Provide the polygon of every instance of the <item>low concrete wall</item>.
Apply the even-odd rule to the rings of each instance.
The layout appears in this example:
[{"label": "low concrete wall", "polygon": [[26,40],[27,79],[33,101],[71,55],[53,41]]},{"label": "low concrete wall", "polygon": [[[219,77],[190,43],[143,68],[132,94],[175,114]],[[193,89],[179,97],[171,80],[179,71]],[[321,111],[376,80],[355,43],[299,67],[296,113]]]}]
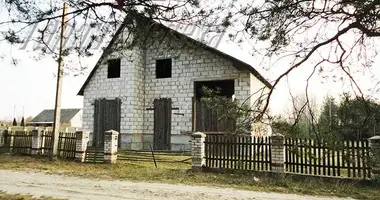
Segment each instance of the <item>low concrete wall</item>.
[{"label": "low concrete wall", "polygon": [[[120,149],[144,150],[150,150],[150,146],[151,144],[153,148],[154,135],[152,134],[121,134],[121,145]],[[190,150],[191,148],[191,139],[190,135],[179,134],[177,135],[171,135],[171,150],[179,151]]]}]

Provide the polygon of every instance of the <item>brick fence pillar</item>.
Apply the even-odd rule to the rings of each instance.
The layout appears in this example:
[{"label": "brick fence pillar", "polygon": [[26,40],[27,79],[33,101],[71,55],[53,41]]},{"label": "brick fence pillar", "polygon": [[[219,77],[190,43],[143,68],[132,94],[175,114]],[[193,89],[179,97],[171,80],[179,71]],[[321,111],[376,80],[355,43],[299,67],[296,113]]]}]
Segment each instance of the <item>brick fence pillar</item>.
[{"label": "brick fence pillar", "polygon": [[116,163],[117,159],[118,147],[118,137],[119,133],[117,131],[111,130],[105,132],[104,143],[104,162],[107,163]]},{"label": "brick fence pillar", "polygon": [[38,155],[42,153],[41,149],[42,147],[42,129],[38,128],[33,130],[32,131],[32,140],[31,155]]},{"label": "brick fence pillar", "polygon": [[271,136],[271,161],[272,171],[275,172],[280,173],[284,173],[285,169],[284,166],[285,159],[284,161],[284,136],[281,134],[275,134]]},{"label": "brick fence pillar", "polygon": [[370,138],[369,137],[370,152],[370,156],[372,171],[372,179],[378,181],[380,181],[380,136],[374,136]]},{"label": "brick fence pillar", "polygon": [[87,148],[87,146],[89,139],[89,132],[85,131],[76,131],[76,147],[75,160],[78,162],[83,162],[85,161],[85,157]]},{"label": "brick fence pillar", "polygon": [[205,144],[204,144],[206,136],[204,133],[198,132],[196,132],[191,135],[192,139],[192,145],[191,149],[192,155],[192,170],[195,171],[201,171],[206,162],[205,161]]}]

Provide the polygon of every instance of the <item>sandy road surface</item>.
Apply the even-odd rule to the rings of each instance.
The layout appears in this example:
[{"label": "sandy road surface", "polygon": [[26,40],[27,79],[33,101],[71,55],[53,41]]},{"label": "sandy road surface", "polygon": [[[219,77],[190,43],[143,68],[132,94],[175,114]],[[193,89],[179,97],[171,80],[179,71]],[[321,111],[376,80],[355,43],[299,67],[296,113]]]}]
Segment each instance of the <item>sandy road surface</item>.
[{"label": "sandy road surface", "polygon": [[3,170],[0,170],[0,189],[9,193],[29,193],[33,195],[40,196],[45,195],[60,198],[78,199],[105,200],[127,199],[128,200],[164,200],[168,199],[177,200],[204,200],[208,199],[217,200],[252,200],[256,199],[261,200],[297,200],[301,199],[314,200],[325,200],[338,199],[340,198],[303,196],[290,194],[267,193],[221,188],[198,186],[176,185],[156,183],[135,182],[125,181],[114,181],[78,178],[56,175],[49,175],[41,173],[33,173]]}]

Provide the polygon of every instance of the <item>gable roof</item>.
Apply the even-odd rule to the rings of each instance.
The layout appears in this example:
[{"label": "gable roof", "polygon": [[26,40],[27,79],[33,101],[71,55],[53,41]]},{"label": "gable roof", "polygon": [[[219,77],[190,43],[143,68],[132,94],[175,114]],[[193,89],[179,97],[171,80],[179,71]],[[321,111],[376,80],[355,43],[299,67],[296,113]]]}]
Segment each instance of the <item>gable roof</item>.
[{"label": "gable roof", "polygon": [[[35,117],[34,117],[30,123],[39,123],[43,122],[45,123],[49,122],[53,123],[54,121],[54,109],[48,109],[44,110]],[[82,109],[61,109],[60,120],[62,122],[70,122],[70,120]]]},{"label": "gable roof", "polygon": [[[182,37],[199,46],[219,56],[232,62],[234,67],[239,70],[244,71],[244,70],[248,71],[252,74],[258,79],[267,87],[271,89],[273,86],[252,66],[243,61],[238,59],[219,50],[201,42],[192,38],[173,29],[160,23],[154,22],[156,21],[151,20],[153,24],[158,26],[175,34]],[[107,46],[99,59],[82,86],[77,95],[82,95],[84,94],[84,90],[87,85],[96,72],[105,56],[115,42],[120,33],[122,32],[124,27],[124,22],[118,29],[108,45]]]}]

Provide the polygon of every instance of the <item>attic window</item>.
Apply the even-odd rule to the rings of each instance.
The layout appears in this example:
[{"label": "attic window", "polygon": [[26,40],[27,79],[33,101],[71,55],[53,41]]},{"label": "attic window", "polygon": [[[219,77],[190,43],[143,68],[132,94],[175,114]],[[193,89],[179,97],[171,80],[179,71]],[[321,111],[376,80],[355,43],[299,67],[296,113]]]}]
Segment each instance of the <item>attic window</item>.
[{"label": "attic window", "polygon": [[159,60],[156,60],[156,78],[170,78],[172,75],[172,59],[163,59]]},{"label": "attic window", "polygon": [[121,64],[120,59],[114,59],[106,61],[108,62],[108,69],[107,78],[119,78],[120,76],[120,66]]}]

